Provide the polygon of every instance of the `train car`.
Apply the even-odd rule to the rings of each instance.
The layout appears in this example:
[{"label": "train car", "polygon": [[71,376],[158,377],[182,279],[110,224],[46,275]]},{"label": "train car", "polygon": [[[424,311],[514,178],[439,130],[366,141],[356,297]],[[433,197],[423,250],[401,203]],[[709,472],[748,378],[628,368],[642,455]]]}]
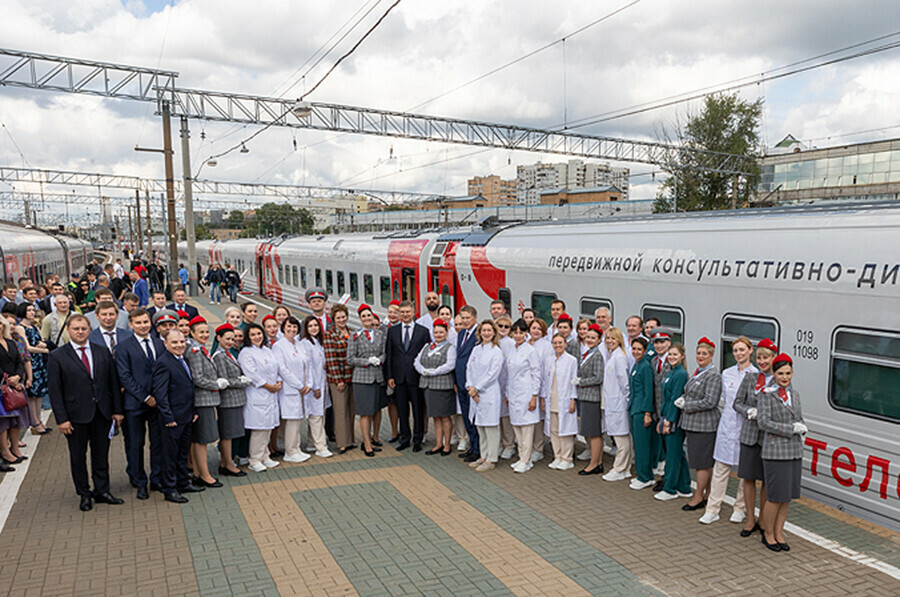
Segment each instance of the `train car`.
[{"label": "train car", "polygon": [[42,231],[2,221],[0,229],[0,257],[3,263],[3,282],[16,282],[18,277],[28,277],[37,282],[42,282],[47,274],[54,273],[66,278],[73,272],[82,272],[93,255],[93,249],[89,242],[71,237],[51,235]]},{"label": "train car", "polygon": [[731,366],[730,344],[742,334],[756,341],[768,336],[795,359],[795,385],[803,397],[808,426],[803,484],[805,494],[860,517],[900,530],[900,427],[900,319],[897,312],[900,295],[900,208],[890,204],[855,204],[614,218],[601,221],[496,225],[466,230],[385,235],[358,234],[215,243],[209,250],[218,260],[245,263],[245,289],[292,307],[306,307],[301,295],[311,286],[323,286],[334,301],[347,292],[351,309],[363,301],[383,312],[392,298],[409,299],[419,308],[425,292],[433,290],[456,310],[469,303],[486,315],[491,299],[502,299],[515,315],[529,305],[548,320],[551,300],[564,299],[571,315],[593,318],[596,309],[604,305],[612,311],[615,325],[623,326],[628,315],[656,316],[690,347],[703,335],[717,340],[719,367]]}]

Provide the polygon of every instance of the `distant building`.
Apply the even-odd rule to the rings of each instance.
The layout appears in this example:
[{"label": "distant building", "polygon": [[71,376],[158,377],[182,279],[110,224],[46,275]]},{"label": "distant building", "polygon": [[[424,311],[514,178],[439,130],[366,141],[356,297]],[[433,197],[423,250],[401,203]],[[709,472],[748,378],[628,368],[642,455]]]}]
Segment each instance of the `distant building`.
[{"label": "distant building", "polygon": [[215,236],[216,240],[226,240],[237,239],[243,231],[243,229],[223,228],[210,228],[209,232]]},{"label": "distant building", "polygon": [[467,194],[470,196],[480,196],[487,200],[490,206],[503,205],[514,205],[517,201],[517,180],[503,180],[497,174],[484,177],[478,176],[468,180],[467,187]]},{"label": "distant building", "polygon": [[606,164],[585,163],[581,160],[569,160],[571,161],[552,164],[537,163],[531,165],[517,166],[517,199],[519,204],[539,204],[542,191],[562,188],[573,189],[615,186],[621,194],[621,200],[627,200],[629,196],[629,168],[614,168]]},{"label": "distant building", "polygon": [[444,198],[440,200],[432,200],[426,201],[421,204],[421,209],[426,210],[433,210],[447,208],[470,208],[495,207],[499,204],[489,202],[486,198],[480,195],[455,197]]},{"label": "distant building", "polygon": [[540,195],[540,205],[555,205],[562,206],[570,204],[583,203],[596,203],[618,201],[622,200],[622,193],[618,188],[612,185],[600,187],[580,188],[573,189],[561,188],[542,191]]}]

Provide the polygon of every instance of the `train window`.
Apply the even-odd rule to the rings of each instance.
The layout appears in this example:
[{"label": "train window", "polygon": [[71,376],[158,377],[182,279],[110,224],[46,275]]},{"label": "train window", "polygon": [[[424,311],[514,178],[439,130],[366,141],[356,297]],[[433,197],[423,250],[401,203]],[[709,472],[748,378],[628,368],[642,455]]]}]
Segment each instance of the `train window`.
[{"label": "train window", "polygon": [[374,303],[374,287],[373,276],[370,274],[363,274],[364,286],[364,301],[370,305]]},{"label": "train window", "polygon": [[321,288],[322,286],[322,274],[321,269],[317,268],[315,270],[315,286]]},{"label": "train window", "polygon": [[284,268],[283,264],[279,264],[278,269],[278,282],[283,284],[284,282]]},{"label": "train window", "polygon": [[548,324],[552,323],[553,319],[551,315],[551,302],[556,299],[557,295],[553,293],[539,292],[533,292],[531,295],[531,308],[535,311],[536,317],[543,319]]},{"label": "train window", "polygon": [[[900,383],[900,333],[844,328],[838,328],[833,335],[831,351],[831,367],[829,385],[829,401],[835,409],[857,413],[894,422],[900,421],[900,397],[896,390]],[[809,332],[799,331],[797,341],[791,351],[795,357],[814,359],[818,357]]]},{"label": "train window", "polygon": [[298,270],[297,266],[291,266],[292,268],[292,286],[297,287],[299,282],[298,277]]},{"label": "train window", "polygon": [[497,300],[502,301],[505,307],[508,314],[512,315],[512,301],[511,292],[509,288],[500,288],[498,291],[498,295]]},{"label": "train window", "polygon": [[607,299],[591,297],[582,297],[580,301],[580,311],[581,317],[589,319],[593,321],[595,318],[595,313],[598,308],[605,307],[609,309],[611,321],[614,315],[613,308],[613,304],[611,300]]},{"label": "train window", "polygon": [[345,274],[341,271],[336,272],[337,282],[337,293],[338,297],[342,297],[345,292]]},{"label": "train window", "polygon": [[351,300],[355,301],[359,300],[358,274],[354,273],[349,273],[349,278],[350,296]]},{"label": "train window", "polygon": [[654,305],[643,305],[641,316],[644,321],[651,317],[658,318],[662,326],[667,327],[673,331],[673,342],[683,342],[684,319],[683,312],[680,308]]},{"label": "train window", "polygon": [[333,274],[332,270],[326,270],[326,276],[325,278],[326,284],[325,288],[326,292],[329,296],[333,294]]},{"label": "train window", "polygon": [[306,290],[307,284],[307,274],[306,267],[301,265],[300,270],[300,275],[301,287]]},{"label": "train window", "polygon": [[730,367],[736,363],[732,354],[731,348],[734,340],[740,336],[744,336],[751,340],[755,346],[762,339],[768,338],[779,345],[779,325],[776,319],[741,315],[728,314],[723,317],[720,352],[722,369]]},{"label": "train window", "polygon": [[390,278],[386,276],[380,276],[380,284],[381,306],[387,308],[389,304],[392,299],[391,290],[391,285]]}]

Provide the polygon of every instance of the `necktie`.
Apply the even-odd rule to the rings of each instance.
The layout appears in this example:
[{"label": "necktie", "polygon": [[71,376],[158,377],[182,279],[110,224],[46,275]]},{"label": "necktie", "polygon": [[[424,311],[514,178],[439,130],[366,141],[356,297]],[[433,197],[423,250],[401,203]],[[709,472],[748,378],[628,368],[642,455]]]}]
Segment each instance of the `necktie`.
[{"label": "necktie", "polygon": [[463,330],[459,335],[459,344],[458,348],[461,349],[465,344],[467,337],[468,330]]},{"label": "necktie", "polygon": [[104,332],[108,339],[108,342],[110,350],[113,354],[116,346],[115,336],[115,332]]},{"label": "necktie", "polygon": [[410,339],[409,338],[409,327],[408,325],[404,325],[404,336],[403,340],[404,350],[408,350],[409,346]]},{"label": "necktie", "polygon": [[658,357],[657,368],[657,373],[661,373],[662,366],[663,364],[663,360],[661,356],[659,359]]},{"label": "necktie", "polygon": [[188,375],[188,377],[192,379],[192,376],[189,368],[187,364],[183,358],[178,358],[179,361],[185,370]]},{"label": "necktie", "polygon": [[758,392],[759,391],[765,387],[765,374],[763,373],[759,373],[755,386],[755,390]]},{"label": "necktie", "polygon": [[154,354],[152,350],[149,338],[145,338],[143,341],[144,345],[144,350],[149,361],[152,363],[155,361]]},{"label": "necktie", "polygon": [[81,360],[90,376],[92,377],[91,365],[88,357],[86,353],[87,347],[78,347],[81,352]]},{"label": "necktie", "polygon": [[778,391],[778,395],[786,404],[787,400],[788,402],[789,396],[785,388],[781,387],[779,387]]}]

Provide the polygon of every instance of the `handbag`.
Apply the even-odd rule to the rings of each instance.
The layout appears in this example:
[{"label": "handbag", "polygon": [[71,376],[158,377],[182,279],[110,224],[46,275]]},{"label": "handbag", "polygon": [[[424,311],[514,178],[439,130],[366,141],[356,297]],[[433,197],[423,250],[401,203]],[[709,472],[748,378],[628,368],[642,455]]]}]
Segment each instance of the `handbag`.
[{"label": "handbag", "polygon": [[5,411],[13,411],[27,406],[27,400],[24,391],[13,389],[8,382],[8,375],[4,373],[2,385],[0,383],[0,393],[2,393],[2,400]]}]

